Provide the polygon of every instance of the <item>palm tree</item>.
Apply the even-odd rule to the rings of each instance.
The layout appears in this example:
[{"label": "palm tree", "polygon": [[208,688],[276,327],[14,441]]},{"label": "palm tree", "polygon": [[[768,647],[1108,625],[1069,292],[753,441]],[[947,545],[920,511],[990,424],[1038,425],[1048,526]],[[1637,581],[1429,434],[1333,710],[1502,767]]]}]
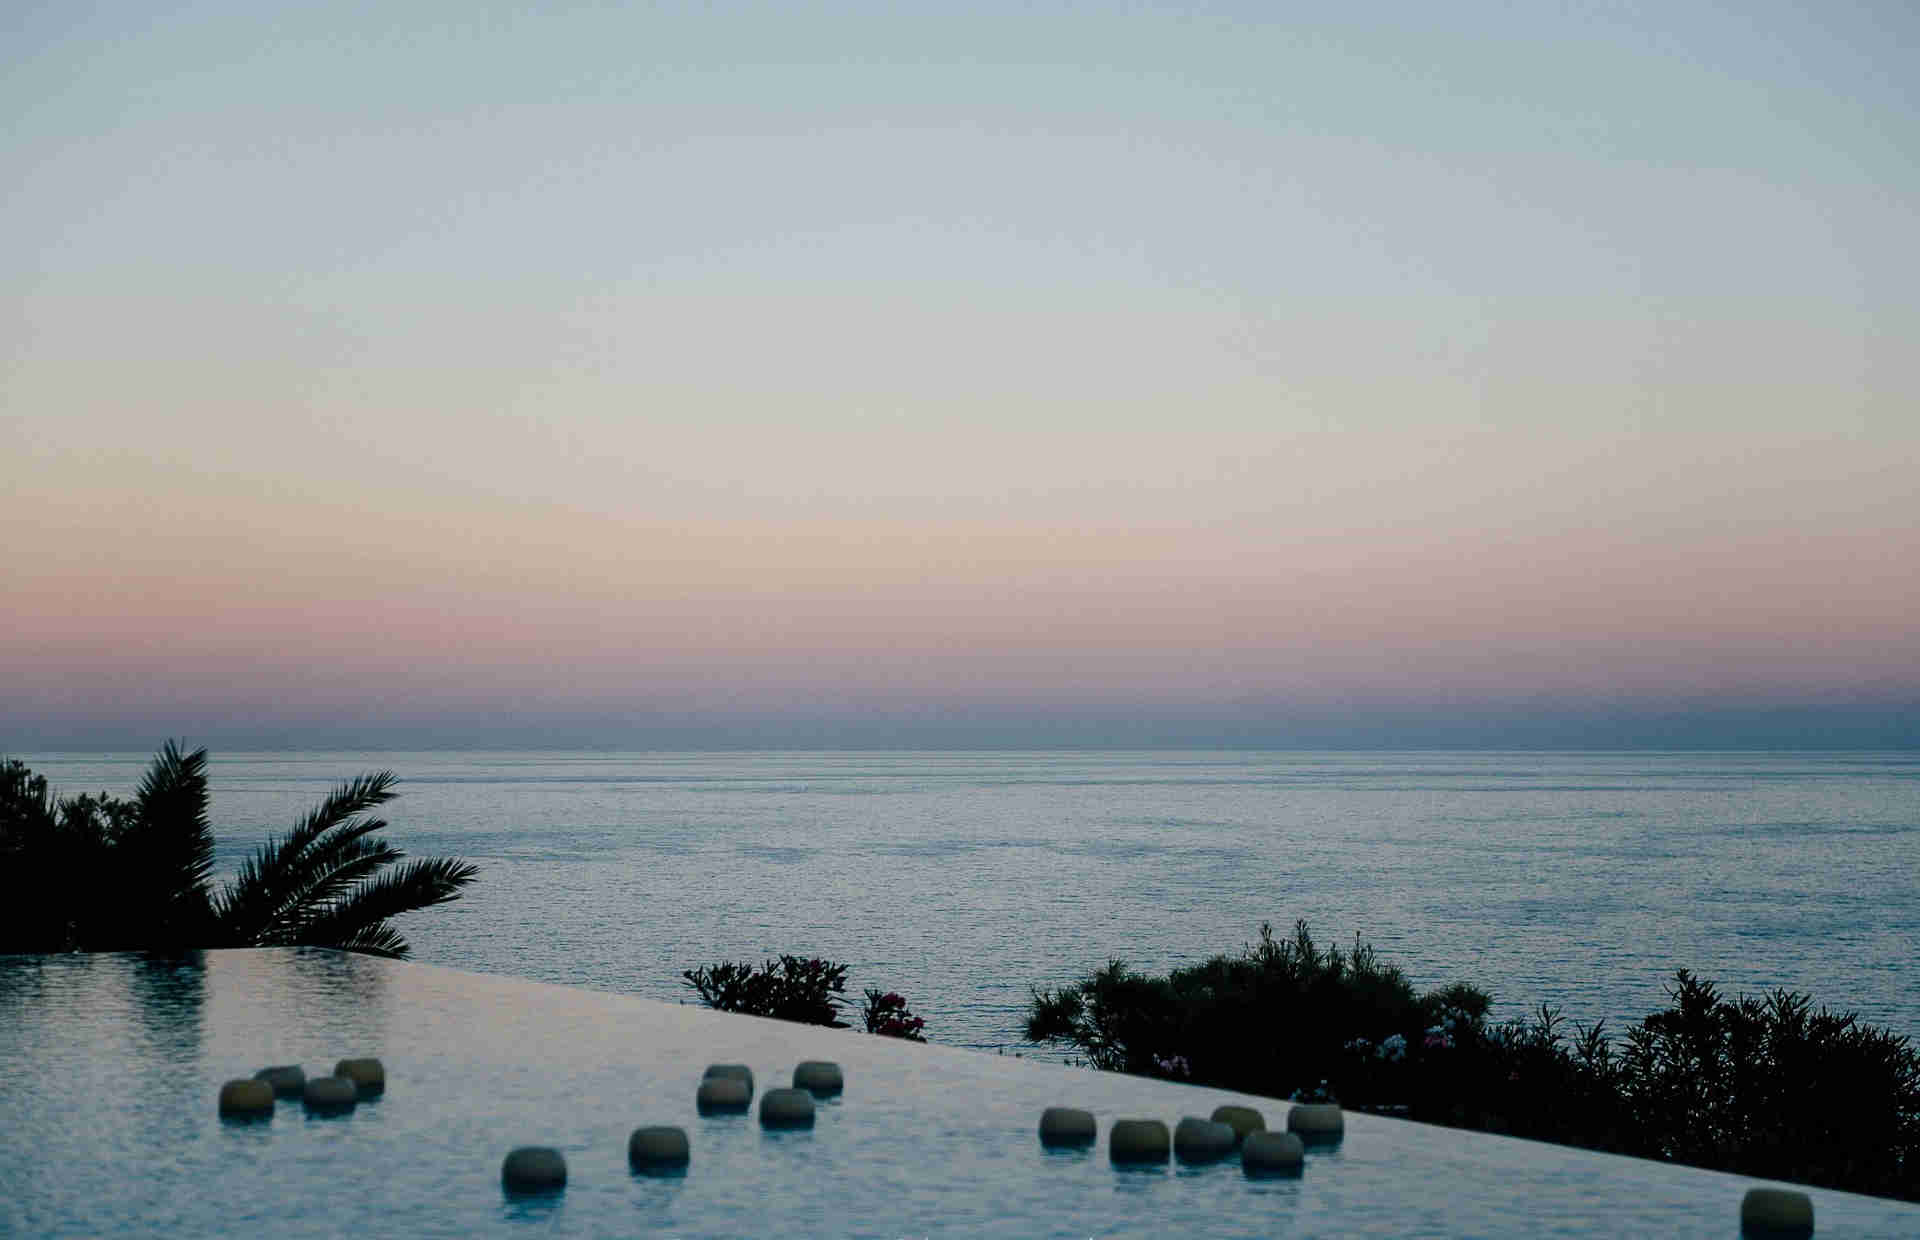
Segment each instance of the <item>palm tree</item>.
[{"label": "palm tree", "polygon": [[216,893],[211,887],[213,837],[209,821],[205,748],[185,754],[170,740],[150,766],[133,801],[83,796],[54,800],[44,781],[15,760],[0,768],[0,853],[21,895],[34,895],[0,923],[0,951],[110,950],[304,945],[331,947],[395,958],[405,957],[410,949],[390,920],[400,914],[457,899],[478,869],[456,857],[403,861],[404,854],[376,835],[389,825],[369,812],[395,798],[393,771],[366,774],[340,785],[283,838],[269,838]]}]

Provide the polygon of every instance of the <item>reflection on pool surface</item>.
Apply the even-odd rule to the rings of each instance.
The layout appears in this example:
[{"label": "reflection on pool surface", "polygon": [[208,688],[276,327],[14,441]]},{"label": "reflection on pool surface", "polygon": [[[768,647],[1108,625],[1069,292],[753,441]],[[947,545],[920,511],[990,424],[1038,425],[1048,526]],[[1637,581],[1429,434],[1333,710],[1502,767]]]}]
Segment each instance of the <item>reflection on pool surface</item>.
[{"label": "reflection on pool surface", "polygon": [[[0,1235],[327,1235],[434,1236],[539,1231],[562,1235],[941,1237],[945,1236],[1736,1236],[1739,1199],[1752,1182],[1726,1175],[1361,1115],[1350,1116],[1343,1144],[1311,1153],[1300,1179],[1248,1180],[1236,1164],[1115,1169],[1103,1150],[1042,1150],[1035,1126],[1046,1105],[1084,1106],[1099,1117],[1102,1142],[1113,1118],[1205,1116],[1223,1102],[1250,1102],[1278,1125],[1287,1105],[1211,1090],[328,951],[280,949],[210,952],[174,961],[125,956],[0,957]],[[385,1060],[387,1092],[344,1115],[319,1118],[284,1100],[268,1122],[222,1123],[214,1105],[221,1083],[271,1064],[303,1063],[312,1075],[353,1054]],[[697,1116],[693,1096],[707,1063],[748,1063],[760,1090],[785,1084],[800,1059],[837,1060],[846,1070],[845,1094],[821,1102],[814,1129],[773,1132],[748,1116]],[[1812,1189],[1820,1236],[1920,1236],[1920,1206]],[[508,1199],[499,1183],[501,1158],[518,1145],[553,1145],[567,1157],[569,1186],[554,1198]],[[682,1176],[636,1176],[627,1165],[628,1133],[647,1124],[682,1125],[691,1137],[691,1165]]]}]

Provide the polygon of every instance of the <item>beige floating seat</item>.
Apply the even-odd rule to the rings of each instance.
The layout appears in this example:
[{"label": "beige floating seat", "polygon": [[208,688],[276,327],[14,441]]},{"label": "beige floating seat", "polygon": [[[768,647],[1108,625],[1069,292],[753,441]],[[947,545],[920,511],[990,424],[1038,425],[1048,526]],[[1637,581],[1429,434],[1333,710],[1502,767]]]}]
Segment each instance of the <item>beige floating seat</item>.
[{"label": "beige floating seat", "polygon": [[794,1068],[793,1086],[820,1096],[837,1095],[843,1091],[844,1080],[841,1068],[837,1063],[826,1061],[803,1061]]},{"label": "beige floating seat", "polygon": [[1814,1213],[1812,1201],[1807,1193],[1786,1189],[1755,1187],[1746,1193],[1741,1204],[1740,1219],[1743,1236],[1777,1238],[1812,1236],[1814,1229]]},{"label": "beige floating seat", "polygon": [[760,1120],[763,1127],[785,1129],[812,1128],[815,1121],[815,1108],[813,1096],[808,1090],[797,1088],[780,1088],[767,1091],[762,1097],[760,1108]]},{"label": "beige floating seat", "polygon": [[1262,1130],[1248,1134],[1241,1144],[1242,1170],[1249,1176],[1298,1175],[1303,1170],[1305,1146],[1299,1137],[1292,1133]]},{"label": "beige floating seat", "polygon": [[558,1150],[548,1147],[520,1147],[511,1151],[503,1161],[501,1172],[502,1185],[508,1192],[521,1193],[553,1192],[566,1187],[567,1171],[565,1160]]},{"label": "beige floating seat", "polygon": [[365,1057],[341,1059],[336,1065],[333,1075],[353,1082],[363,1098],[382,1094],[385,1088],[385,1076],[383,1064],[378,1058]]},{"label": "beige floating seat", "polygon": [[750,1082],[729,1076],[709,1076],[700,1083],[696,1095],[696,1106],[698,1113],[704,1116],[720,1114],[745,1114],[751,1102],[752,1088]]},{"label": "beige floating seat", "polygon": [[1111,1161],[1115,1163],[1165,1163],[1169,1159],[1171,1143],[1168,1127],[1161,1121],[1154,1119],[1118,1119],[1110,1127],[1109,1144]]},{"label": "beige floating seat", "polygon": [[303,1089],[303,1101],[308,1110],[319,1112],[342,1112],[352,1110],[360,1097],[359,1087],[351,1080],[335,1076],[308,1078]]},{"label": "beige floating seat", "polygon": [[1235,1130],[1226,1123],[1189,1116],[1181,1119],[1173,1131],[1173,1147],[1175,1155],[1182,1163],[1197,1164],[1217,1161],[1232,1153],[1237,1143]]},{"label": "beige floating seat", "polygon": [[218,1107],[220,1115],[230,1118],[266,1118],[272,1115],[276,1096],[272,1085],[258,1078],[230,1080],[222,1085],[218,1098]]},{"label": "beige floating seat", "polygon": [[1236,1147],[1251,1133],[1264,1130],[1266,1126],[1261,1112],[1253,1108],[1239,1105],[1223,1105],[1216,1108],[1210,1117],[1213,1121],[1227,1124],[1234,1130]]},{"label": "beige floating seat", "polygon": [[306,1078],[303,1068],[299,1065],[269,1066],[256,1073],[254,1079],[266,1082],[273,1090],[276,1097],[296,1098],[302,1095]]},{"label": "beige floating seat", "polygon": [[1049,1107],[1043,1111],[1039,1124],[1039,1138],[1044,1147],[1089,1147],[1097,1142],[1097,1124],[1092,1113],[1081,1109],[1062,1107]]},{"label": "beige floating seat", "polygon": [[686,1167],[690,1160],[690,1148],[686,1130],[673,1126],[637,1127],[630,1136],[628,1151],[630,1167],[637,1171],[668,1171]]},{"label": "beige floating seat", "polygon": [[703,1075],[703,1080],[719,1078],[739,1080],[745,1084],[750,1099],[754,1088],[754,1078],[751,1068],[744,1064],[713,1064],[708,1066]]},{"label": "beige floating seat", "polygon": [[1309,1144],[1326,1144],[1340,1141],[1344,1134],[1344,1118],[1342,1110],[1337,1104],[1325,1103],[1293,1105],[1288,1113],[1287,1130]]}]

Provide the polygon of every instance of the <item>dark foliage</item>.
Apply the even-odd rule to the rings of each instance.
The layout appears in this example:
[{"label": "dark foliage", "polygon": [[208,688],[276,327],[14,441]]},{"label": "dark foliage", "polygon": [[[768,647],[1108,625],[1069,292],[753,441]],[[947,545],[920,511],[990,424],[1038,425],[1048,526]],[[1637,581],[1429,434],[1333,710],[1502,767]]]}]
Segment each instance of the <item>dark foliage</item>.
[{"label": "dark foliage", "polygon": [[1492,1028],[1469,1027],[1421,1073],[1425,1086],[1410,1090],[1413,1116],[1769,1178],[1920,1200],[1920,1059],[1907,1038],[1859,1023],[1856,1016],[1814,1008],[1808,996],[1779,989],[1764,997],[1723,998],[1713,985],[1682,969],[1667,992],[1671,1005],[1631,1026],[1617,1048],[1598,1026],[1562,1035],[1557,1012],[1544,1008],[1533,1020]]},{"label": "dark foliage", "polygon": [[863,1016],[867,1033],[922,1042],[926,1040],[922,1034],[926,1021],[911,1012],[905,998],[898,993],[866,989]]},{"label": "dark foliage", "polygon": [[1908,1039],[1813,1006],[1808,996],[1780,990],[1764,998],[1724,999],[1711,984],[1681,970],[1668,993],[1671,1007],[1643,1018],[1617,1044],[1600,1025],[1565,1027],[1558,1011],[1544,1006],[1531,1019],[1487,1025],[1488,996],[1457,984],[1416,999],[1402,974],[1359,945],[1349,953],[1316,950],[1302,922],[1290,942],[1276,942],[1264,926],[1260,944],[1237,958],[1220,957],[1158,979],[1132,973],[1116,962],[1062,992],[1035,991],[1026,1031],[1029,1040],[1070,1044],[1097,1067],[1170,1077],[1276,1097],[1325,1093],[1353,1107],[1769,1178],[1920,1201],[1920,1058]]},{"label": "dark foliage", "polygon": [[428,858],[387,869],[404,855],[374,835],[388,825],[366,812],[392,799],[394,775],[383,771],[344,783],[284,839],[270,839],[219,892],[211,888],[214,837],[209,823],[205,749],[184,753],[170,741],[152,763],[132,801],[84,795],[55,799],[43,779],[15,760],[0,765],[0,951],[32,952],[134,950],[287,945],[330,946],[397,958],[409,950],[389,919],[402,913],[455,899],[478,871],[459,859]]},{"label": "dark foliage", "polygon": [[[683,984],[695,991],[706,1005],[719,1010],[836,1028],[850,1027],[840,1018],[848,966],[823,959],[783,955],[757,967],[747,962],[724,962],[682,972]],[[867,1033],[924,1042],[925,1021],[909,1010],[906,999],[897,993],[867,989],[861,1015]]]},{"label": "dark foliage", "polygon": [[718,1010],[837,1028],[848,1027],[838,1019],[848,966],[823,959],[784,955],[757,968],[748,962],[724,963],[683,971],[684,984],[696,991],[704,1003]]},{"label": "dark foliage", "polygon": [[1162,1077],[1280,1097],[1316,1087],[1349,1040],[1417,1034],[1445,1002],[1461,1002],[1485,1012],[1489,998],[1461,984],[1421,998],[1398,968],[1382,962],[1370,945],[1318,947],[1303,920],[1290,938],[1276,939],[1269,924],[1261,926],[1259,942],[1237,956],[1222,955],[1158,978],[1138,974],[1116,960],[1075,985],[1057,990],[1035,990],[1024,1033],[1027,1041],[1066,1044],[1078,1050],[1094,1067]]}]

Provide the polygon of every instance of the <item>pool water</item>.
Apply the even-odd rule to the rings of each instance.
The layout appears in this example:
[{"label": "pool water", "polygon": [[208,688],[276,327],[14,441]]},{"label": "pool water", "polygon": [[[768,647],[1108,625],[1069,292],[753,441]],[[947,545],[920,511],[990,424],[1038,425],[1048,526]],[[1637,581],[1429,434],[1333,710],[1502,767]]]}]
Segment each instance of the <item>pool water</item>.
[{"label": "pool water", "polygon": [[[961,1236],[1736,1236],[1739,1199],[1752,1182],[1727,1175],[1356,1114],[1338,1148],[1312,1151],[1299,1179],[1248,1180],[1235,1163],[1116,1170],[1103,1151],[1047,1152],[1037,1143],[1036,1120],[1048,1104],[1087,1107],[1105,1130],[1114,1118],[1204,1116],[1222,1102],[1249,1102],[1279,1125],[1286,1103],[1042,1062],[714,1013],[698,1008],[320,950],[215,951],[169,960],[123,955],[0,957],[0,1232],[7,1235],[314,1236],[448,1236],[481,1234],[906,1237]],[[275,1063],[304,1063],[310,1076],[356,1054],[385,1060],[387,1093],[341,1117],[313,1118],[284,1100],[268,1122],[223,1122],[214,1105],[221,1082]],[[786,1084],[795,1062],[834,1059],[846,1069],[845,1095],[822,1105],[812,1131],[764,1132],[752,1116],[699,1118],[693,1094],[708,1062],[747,1062],[760,1090]],[[1920,1206],[1813,1189],[1820,1236],[1920,1236]],[[565,1152],[570,1183],[558,1196],[530,1199],[503,1194],[499,1163],[511,1147],[549,1144]],[[635,1176],[626,1165],[628,1132],[648,1124],[684,1125],[693,1160],[683,1176]]]}]

